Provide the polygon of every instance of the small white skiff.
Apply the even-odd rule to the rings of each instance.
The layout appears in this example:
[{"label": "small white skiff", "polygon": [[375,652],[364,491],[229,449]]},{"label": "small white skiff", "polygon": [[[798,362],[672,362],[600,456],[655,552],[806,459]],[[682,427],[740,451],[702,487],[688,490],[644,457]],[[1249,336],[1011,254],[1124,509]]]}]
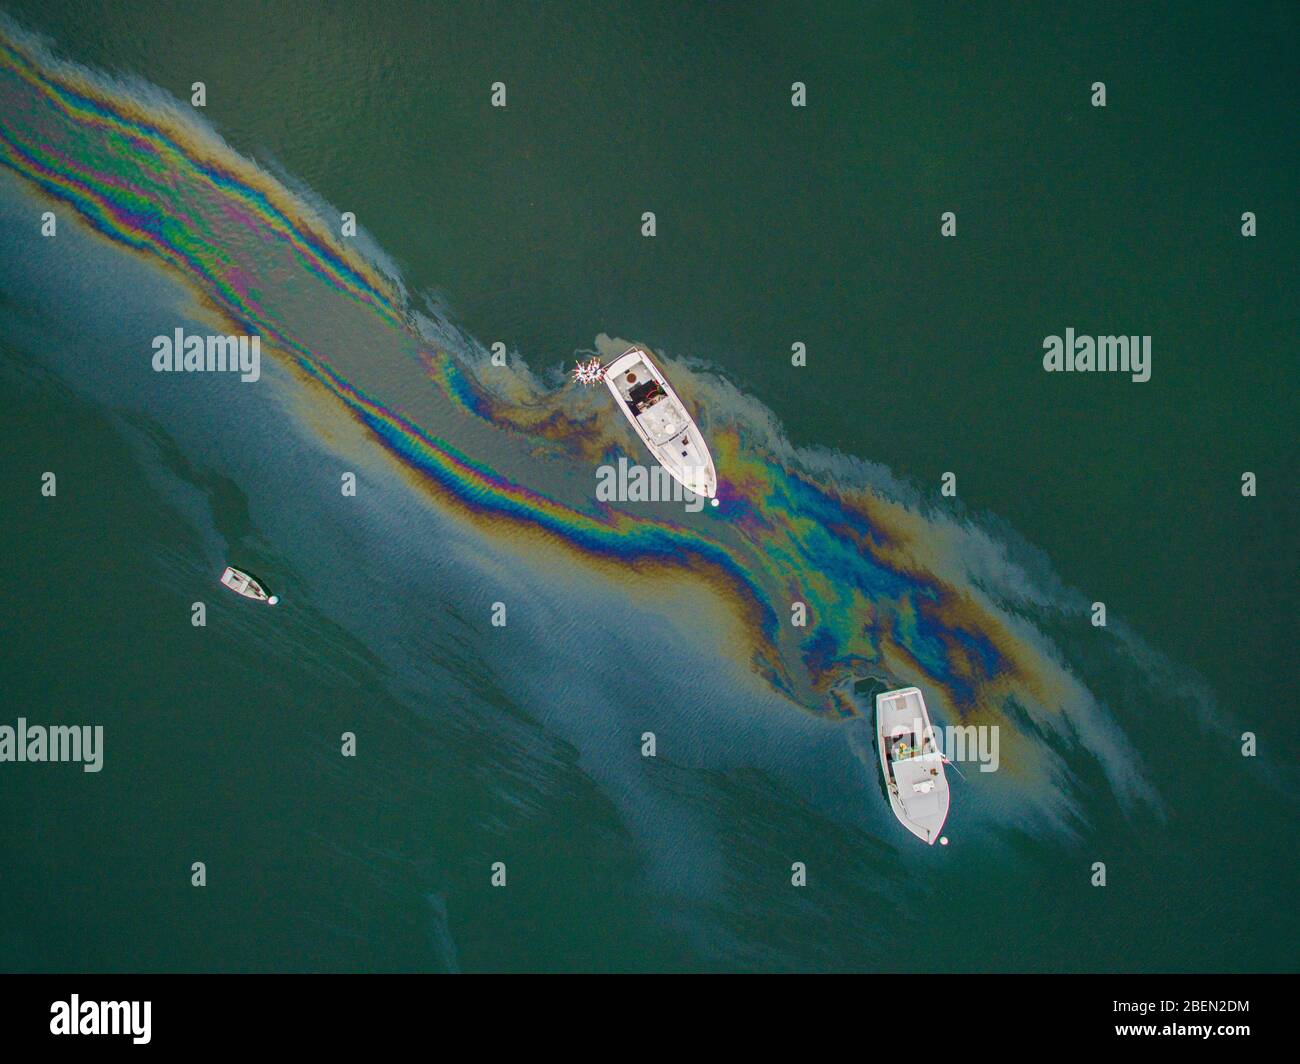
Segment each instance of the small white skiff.
[{"label": "small white skiff", "polygon": [[883,692],[877,698],[877,743],[889,801],[898,820],[914,835],[931,845],[938,839],[949,810],[950,792],[944,769],[944,756],[936,741],[921,691],[916,687]]},{"label": "small white skiff", "polygon": [[710,499],[715,498],[717,487],[715,467],[705,440],[686,408],[646,351],[634,346],[603,369],[603,378],[620,408],[650,452],[665,470],[691,492]]},{"label": "small white skiff", "polygon": [[279,600],[277,596],[268,593],[256,579],[247,573],[233,567],[228,566],[220,576],[221,583],[228,588],[245,597],[258,601],[264,601],[269,605],[275,606]]}]

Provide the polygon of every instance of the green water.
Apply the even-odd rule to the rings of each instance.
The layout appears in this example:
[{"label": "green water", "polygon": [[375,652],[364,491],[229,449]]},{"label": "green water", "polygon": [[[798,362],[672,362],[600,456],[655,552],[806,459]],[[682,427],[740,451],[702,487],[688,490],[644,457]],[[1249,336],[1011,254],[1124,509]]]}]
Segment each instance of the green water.
[{"label": "green water", "polygon": [[[1232,707],[1280,765],[1294,764],[1296,185],[1295,5],[1184,5],[1176,17],[1120,5],[731,6],[601,5],[367,5],[365,15],[284,4],[41,3],[5,4],[79,62],[140,76],[185,100],[193,80],[207,83],[207,116],[236,149],[278,166],[359,222],[400,266],[412,291],[431,290],[472,337],[506,342],[537,369],[562,363],[604,331],[710,361],[773,410],[791,440],[876,460],[933,495],[944,471],[956,471],[962,507],[995,516],[1045,555],[1048,565]],[[347,725],[337,691],[304,669],[229,717],[199,705],[184,728],[156,721],[145,796],[122,773],[88,822],[66,778],[29,775],[6,788],[14,896],[1,967],[412,968],[449,966],[423,898],[446,896],[458,965],[468,968],[870,967],[847,883],[881,873],[868,857],[833,874],[846,891],[814,913],[780,907],[775,860],[769,910],[716,915],[751,951],[722,957],[697,935],[672,936],[637,902],[637,859],[608,806],[571,763],[556,796],[527,817],[502,814],[471,736],[411,735],[398,705],[373,707],[392,774],[362,801],[325,759],[251,770],[251,779],[168,777],[164,751],[212,740],[221,719],[250,756],[276,744],[277,698],[320,706],[332,734]],[[1295,968],[1294,935],[1257,916],[1295,894],[1296,861],[1276,849],[1296,810],[1270,795],[1263,828],[1251,825],[1250,783],[1226,752],[1222,766],[1179,734],[1144,738],[1171,815],[1153,838],[1106,855],[1148,871],[1099,900],[1070,872],[1015,853],[966,868],[949,905],[968,917],[954,968]],[[109,586],[88,622],[80,584],[110,557],[148,566],[154,543],[185,540],[184,522],[159,526],[167,501],[112,490],[108,470],[134,461],[96,412],[46,380],[17,388],[3,433],[5,454],[41,454],[101,485],[79,535],[5,507],[6,685],[28,705],[77,705],[107,688],[125,727],[154,684],[185,685],[184,656],[136,652],[167,626],[147,612],[124,629]],[[1152,335],[1152,380],[1043,373],[1042,337],[1065,331]],[[264,871],[193,914],[186,885],[163,885],[158,869],[187,866],[197,822],[215,862],[260,853]],[[504,816],[523,883],[530,869],[571,869],[503,902],[473,886],[495,851],[484,826]],[[801,839],[802,823],[781,822],[781,797],[740,781],[722,822],[765,815],[778,839]],[[49,563],[36,586],[22,589],[23,558],[38,542]],[[380,685],[361,649],[350,691],[362,701]],[[1124,817],[1099,800],[1096,839]],[[827,854],[871,847],[869,840],[833,838]],[[790,82],[807,83],[808,108],[790,107]],[[958,236],[939,237],[940,213],[957,212]],[[492,82],[506,82],[508,108],[489,107]],[[311,799],[290,793],[302,772],[318,787]],[[1092,82],[1106,82],[1108,106],[1089,106]],[[1242,238],[1240,215],[1256,213],[1260,235]],[[657,213],[658,236],[639,235],[644,210]],[[807,344],[808,366],[790,366],[792,342]],[[1258,475],[1258,497],[1240,495],[1245,470]]]}]

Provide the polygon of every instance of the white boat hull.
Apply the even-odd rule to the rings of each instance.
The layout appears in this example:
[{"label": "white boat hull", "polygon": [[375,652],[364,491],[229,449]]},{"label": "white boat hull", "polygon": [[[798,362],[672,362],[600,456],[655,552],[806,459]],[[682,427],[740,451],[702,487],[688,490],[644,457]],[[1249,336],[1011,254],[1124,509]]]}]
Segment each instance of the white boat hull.
[{"label": "white boat hull", "polygon": [[717,490],[716,471],[706,442],[686,408],[647,352],[634,346],[604,369],[603,378],[618,405],[643,443],[662,467],[688,490],[699,496],[714,498]]},{"label": "white boat hull", "polygon": [[257,580],[247,573],[229,566],[221,574],[220,582],[229,589],[247,598],[265,602],[269,605],[276,605],[279,599],[274,595],[269,594]]},{"label": "white boat hull", "polygon": [[876,700],[877,747],[890,805],[896,817],[912,834],[931,845],[938,839],[949,811],[950,793],[945,773],[942,749],[935,736],[921,692],[918,688],[912,687],[882,693]]}]

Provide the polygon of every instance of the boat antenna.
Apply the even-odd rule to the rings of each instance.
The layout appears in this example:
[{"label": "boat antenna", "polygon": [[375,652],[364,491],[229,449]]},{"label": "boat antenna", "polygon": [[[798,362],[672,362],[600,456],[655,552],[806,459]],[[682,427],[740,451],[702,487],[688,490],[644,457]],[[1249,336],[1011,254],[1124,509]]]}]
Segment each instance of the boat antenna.
[{"label": "boat antenna", "polygon": [[604,370],[599,357],[594,357],[586,361],[578,361],[572,375],[575,382],[589,387],[598,385],[603,379]]},{"label": "boat antenna", "polygon": [[966,778],[964,775],[954,762],[945,755],[941,753],[940,755],[943,763],[952,767],[965,782]]}]

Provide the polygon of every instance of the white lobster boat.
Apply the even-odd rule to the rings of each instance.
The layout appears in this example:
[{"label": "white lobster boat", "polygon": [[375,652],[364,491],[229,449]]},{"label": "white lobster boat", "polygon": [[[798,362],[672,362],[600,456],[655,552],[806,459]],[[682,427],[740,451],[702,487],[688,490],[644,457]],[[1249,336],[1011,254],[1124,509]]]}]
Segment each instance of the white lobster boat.
[{"label": "white lobster boat", "polygon": [[270,593],[253,577],[247,573],[233,567],[228,566],[221,575],[220,580],[223,585],[241,595],[257,601],[263,601],[272,606],[276,605],[279,601],[278,597]]},{"label": "white lobster boat", "polygon": [[944,769],[945,759],[935,737],[921,691],[916,686],[885,692],[876,697],[877,741],[882,770],[891,807],[898,820],[914,835],[931,845],[938,839],[949,810],[950,792]]},{"label": "white lobster boat", "polygon": [[687,489],[697,495],[713,499],[717,490],[716,471],[706,442],[686,408],[646,351],[639,347],[632,347],[603,369],[603,379],[639,437],[662,467]]}]

